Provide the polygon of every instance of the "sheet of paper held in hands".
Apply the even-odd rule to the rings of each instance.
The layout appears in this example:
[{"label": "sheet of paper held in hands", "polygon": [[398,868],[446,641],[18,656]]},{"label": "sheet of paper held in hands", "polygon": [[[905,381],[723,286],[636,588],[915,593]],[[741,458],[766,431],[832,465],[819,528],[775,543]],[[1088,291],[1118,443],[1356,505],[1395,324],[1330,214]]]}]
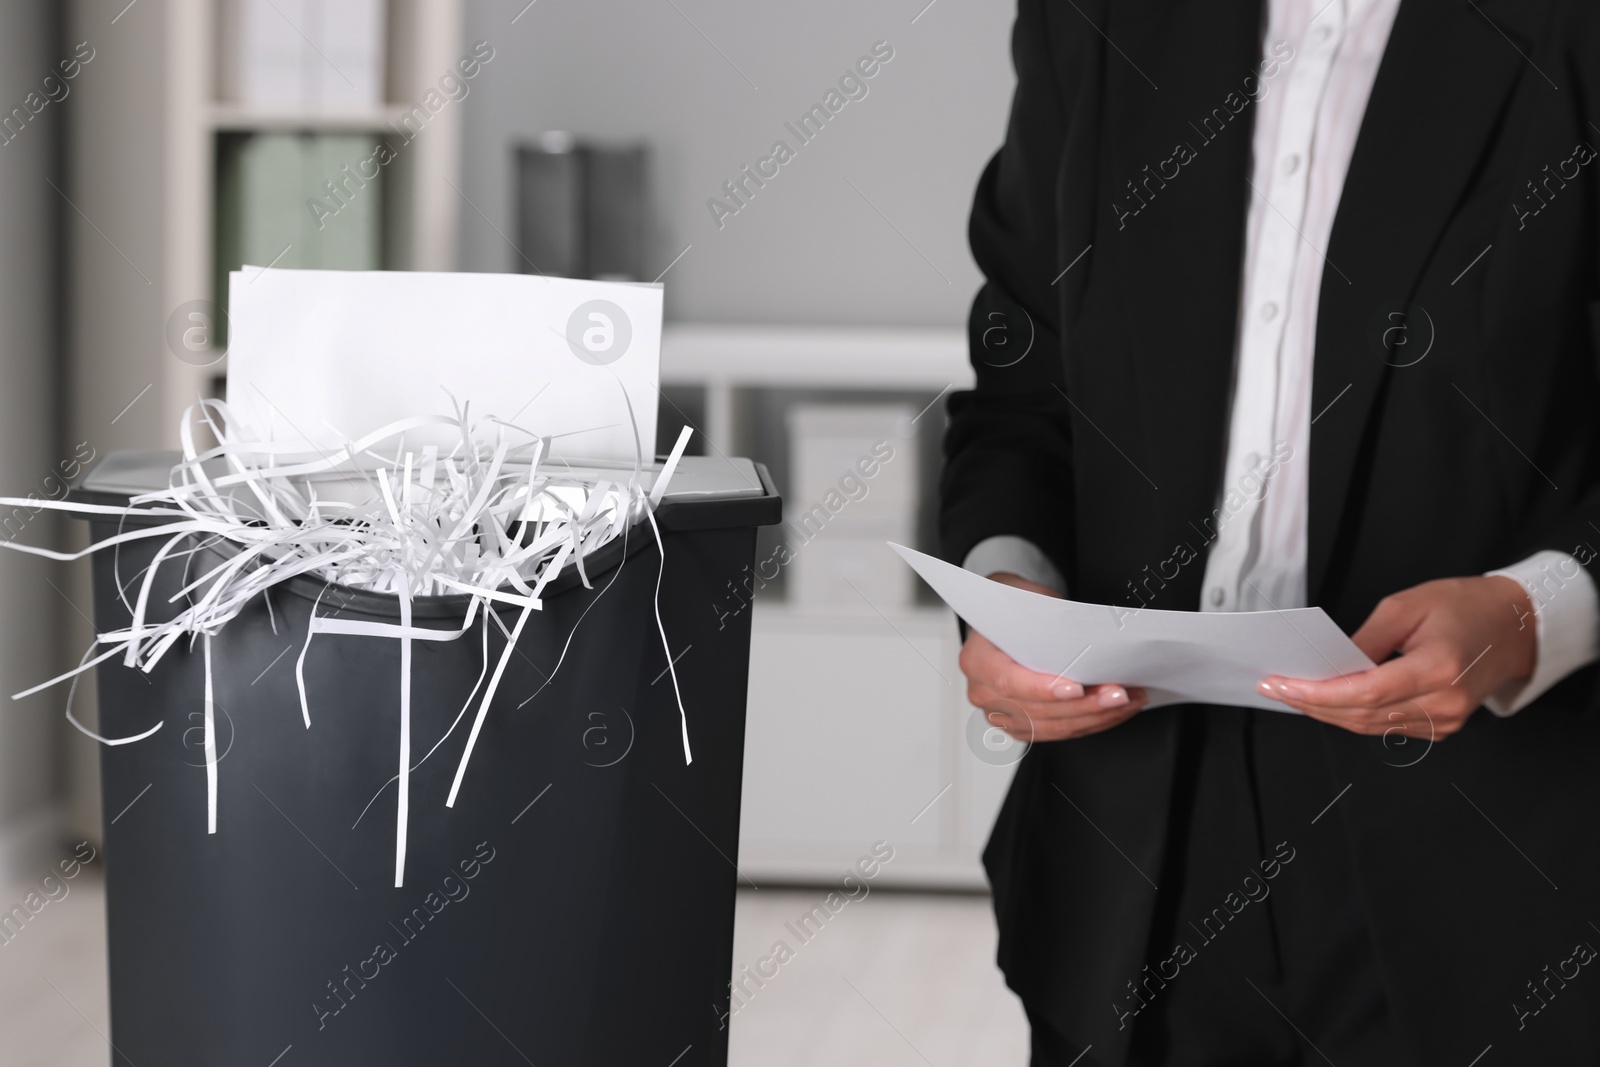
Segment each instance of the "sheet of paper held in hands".
[{"label": "sheet of paper held in hands", "polygon": [[[470,407],[473,420],[491,415],[552,436],[549,458],[635,466],[636,438],[646,466],[655,452],[663,289],[653,285],[500,274],[266,269],[248,266],[229,275],[228,405],[256,437],[327,450],[406,417],[451,413],[451,398]],[[449,427],[424,427],[406,432],[406,447],[454,445]]]},{"label": "sheet of paper held in hands", "polygon": [[890,543],[892,547],[958,615],[1016,661],[1033,670],[1065,677],[1088,685],[1111,683],[1143,687],[1150,693],[1150,707],[1189,702],[1228,705],[1297,712],[1256,692],[1256,683],[1270,674],[1319,680],[1368,669],[1374,664],[1320,608],[1228,613],[1191,612],[1088,604],[1037,594],[995,582],[925,554]]}]

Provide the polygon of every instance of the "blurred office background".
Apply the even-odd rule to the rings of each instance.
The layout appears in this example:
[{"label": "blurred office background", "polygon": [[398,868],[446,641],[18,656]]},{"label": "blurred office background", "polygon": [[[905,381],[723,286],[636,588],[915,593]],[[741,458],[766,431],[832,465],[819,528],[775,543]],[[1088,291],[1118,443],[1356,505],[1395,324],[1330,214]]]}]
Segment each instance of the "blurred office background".
[{"label": "blurred office background", "polygon": [[[732,1018],[735,1064],[1023,1062],[1022,1017],[993,969],[993,933],[978,855],[1018,753],[974,720],[959,673],[954,622],[883,545],[887,539],[932,548],[931,504],[945,394],[970,384],[962,325],[978,279],[964,240],[972,188],[1005,129],[1013,0],[817,0],[803,5],[693,0],[0,0],[0,493],[57,499],[86,462],[117,449],[174,447],[180,412],[198,395],[222,395],[226,366],[226,275],[240,265],[541,272],[665,283],[663,438],[693,424],[697,449],[767,462],[787,500],[789,523],[764,532],[752,581],[706,611],[753,612],[754,633],[740,871],[762,889],[741,896],[735,964],[752,964],[878,840],[895,849],[873,890]],[[99,796],[96,744],[62,722],[63,690],[5,703],[0,728],[0,906],[23,898],[38,875],[138,799]],[[86,880],[0,951],[0,1023],[20,1040],[0,1042],[0,1063],[104,1064],[105,997],[96,863]],[[90,640],[86,567],[0,554],[0,685],[8,695],[74,665]],[[82,543],[83,531],[43,509],[3,509],[0,535],[33,544]],[[93,683],[79,688],[78,715],[93,723]]]}]

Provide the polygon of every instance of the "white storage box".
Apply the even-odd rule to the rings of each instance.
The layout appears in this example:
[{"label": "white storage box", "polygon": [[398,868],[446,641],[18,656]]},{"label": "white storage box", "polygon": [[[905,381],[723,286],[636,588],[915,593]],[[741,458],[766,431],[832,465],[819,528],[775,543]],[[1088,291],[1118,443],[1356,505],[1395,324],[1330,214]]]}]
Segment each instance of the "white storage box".
[{"label": "white storage box", "polygon": [[884,545],[886,541],[913,541],[918,501],[918,470],[914,442],[902,435],[917,412],[906,404],[805,404],[792,407],[787,417],[791,446],[791,490],[788,500],[788,534],[794,559],[790,571],[789,598],[796,604],[864,606],[863,600],[882,611],[909,607],[914,589],[911,577]]}]

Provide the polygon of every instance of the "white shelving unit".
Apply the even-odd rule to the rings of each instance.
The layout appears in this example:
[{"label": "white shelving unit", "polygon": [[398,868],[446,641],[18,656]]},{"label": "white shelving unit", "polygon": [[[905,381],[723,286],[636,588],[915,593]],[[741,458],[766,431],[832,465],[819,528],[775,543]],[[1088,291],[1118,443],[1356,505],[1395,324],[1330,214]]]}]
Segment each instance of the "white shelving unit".
[{"label": "white shelving unit", "polygon": [[[985,887],[978,857],[1010,778],[1012,767],[983,761],[968,746],[969,707],[957,663],[958,633],[952,614],[942,606],[918,606],[882,612],[869,605],[814,610],[759,596],[754,603],[740,868],[753,882],[835,883],[874,840],[887,840],[897,852],[878,879],[884,884],[969,889]],[[663,384],[704,389],[708,452],[734,454],[749,440],[742,400],[754,390],[785,389],[941,394],[973,383],[963,330],[669,324],[663,333]]]},{"label": "white shelving unit", "polygon": [[754,388],[803,388],[936,391],[971,387],[972,377],[963,330],[669,323],[663,330],[662,375],[663,385],[700,386],[707,391],[707,416],[703,430],[713,448],[725,451],[736,441],[736,390]]},{"label": "white shelving unit", "polygon": [[835,884],[872,842],[886,839],[897,853],[878,880],[882,884],[965,889],[986,887],[978,858],[1011,777],[1011,766],[986,764],[968,747],[966,687],[957,667],[958,633],[952,615],[942,608],[924,608],[886,617],[869,611],[815,613],[757,601],[754,610],[740,854],[740,868],[754,881]]},{"label": "white shelving unit", "polygon": [[354,132],[390,132],[408,114],[408,108],[397,105],[371,109],[306,111],[298,108],[282,108],[245,105],[219,101],[211,103],[206,116],[206,124],[215,132],[241,132],[313,129],[319,131]]}]

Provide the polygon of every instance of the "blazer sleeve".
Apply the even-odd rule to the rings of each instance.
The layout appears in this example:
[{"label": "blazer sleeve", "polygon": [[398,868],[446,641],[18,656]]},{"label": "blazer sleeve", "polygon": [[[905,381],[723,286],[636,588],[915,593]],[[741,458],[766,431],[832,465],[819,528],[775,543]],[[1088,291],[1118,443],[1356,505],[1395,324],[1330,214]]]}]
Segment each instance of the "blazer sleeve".
[{"label": "blazer sleeve", "polygon": [[[1571,505],[1553,526],[1545,529],[1526,547],[1572,555],[1596,586],[1600,586],[1600,472],[1600,456],[1591,456]],[[1600,53],[1600,4],[1574,3],[1571,12],[1571,21],[1560,27],[1556,35],[1566,55],[1566,77],[1578,87],[1578,132],[1591,145],[1600,144],[1600,137],[1591,136],[1600,120],[1600,83],[1585,76]],[[1582,385],[1592,396],[1600,387],[1600,259],[1592,258],[1586,266],[1590,273],[1586,321],[1591,358],[1586,368],[1593,376]],[[1600,179],[1592,171],[1600,165],[1600,161],[1589,163],[1588,192],[1590,199],[1591,249],[1600,248]],[[1548,596],[1569,576],[1558,574],[1554,585],[1546,581]]]},{"label": "blazer sleeve", "polygon": [[[968,345],[977,383],[972,390],[955,393],[949,401],[939,505],[940,547],[945,558],[959,564],[978,543],[995,536],[1020,537],[1040,547],[1062,571],[1070,574],[1072,515],[1072,444],[1063,376],[1061,332],[1063,286],[1056,284],[1066,266],[1058,205],[1058,184],[1072,120],[1099,49],[1097,32],[1090,20],[1102,5],[1085,3],[1080,12],[1052,6],[1047,19],[1044,0],[1020,0],[1011,40],[1017,81],[1005,141],[981,175],[969,223],[970,248],[985,280],[971,308]],[[1075,256],[1088,243],[1076,240]],[[1075,268],[1087,273],[1087,260]]]}]

